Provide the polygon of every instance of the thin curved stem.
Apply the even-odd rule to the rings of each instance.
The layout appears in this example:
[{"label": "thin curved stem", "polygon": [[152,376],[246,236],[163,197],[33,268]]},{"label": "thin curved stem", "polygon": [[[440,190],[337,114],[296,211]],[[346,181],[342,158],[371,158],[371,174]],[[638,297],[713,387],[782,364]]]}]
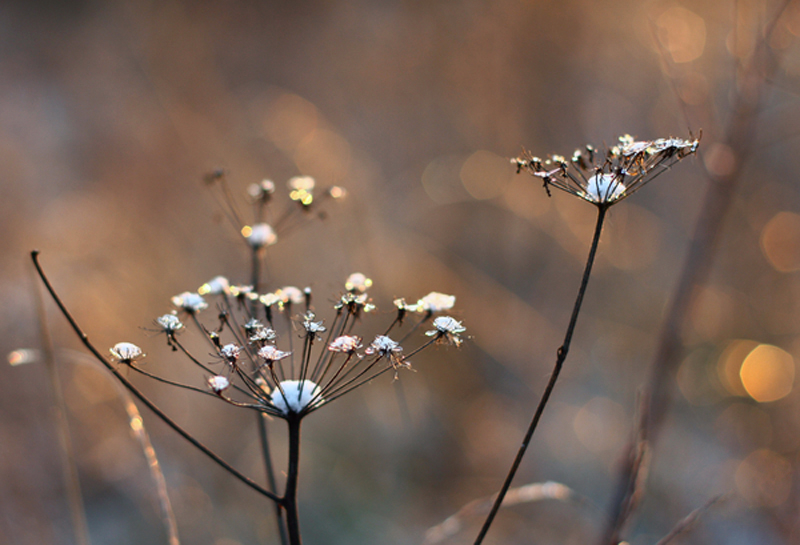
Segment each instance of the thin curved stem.
[{"label": "thin curved stem", "polygon": [[515,459],[487,517],[475,541],[475,545],[482,543],[509,489],[543,413],[567,356],[576,324],[591,272],[595,257],[603,224],[608,206],[597,206],[598,214],[593,238],[581,283],[563,343],[557,352],[556,363],[548,383],[538,405]]},{"label": "thin curved stem", "polygon": [[133,395],[154,412],[161,420],[232,475],[256,491],[276,502],[282,502],[281,498],[261,486],[254,481],[237,470],[227,462],[196,439],[168,416],[125,377],[106,359],[88,339],[86,335],[71,315],[50,283],[41,266],[38,259],[39,251],[33,250],[31,256],[37,273],[44,283],[46,288],[61,312],[86,348],[93,354],[95,358],[109,370]]}]

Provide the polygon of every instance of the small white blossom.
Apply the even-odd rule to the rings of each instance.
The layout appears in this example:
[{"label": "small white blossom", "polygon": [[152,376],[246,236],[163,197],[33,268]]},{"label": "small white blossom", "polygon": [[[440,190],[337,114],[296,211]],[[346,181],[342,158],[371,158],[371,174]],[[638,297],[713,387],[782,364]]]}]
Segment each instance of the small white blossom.
[{"label": "small white blossom", "polygon": [[275,244],[277,241],[277,235],[272,227],[265,223],[254,224],[250,229],[244,228],[243,233],[247,239],[249,245],[254,248],[258,249]]},{"label": "small white blossom", "polygon": [[314,313],[309,312],[305,314],[303,322],[303,326],[307,333],[312,336],[316,336],[316,334],[326,331],[326,329],[323,324],[323,321],[314,322],[313,320],[315,317]]},{"label": "small white blossom", "polygon": [[300,413],[307,408],[313,400],[315,405],[320,403],[324,400],[320,396],[321,390],[315,383],[309,380],[298,381],[296,380],[286,380],[281,382],[279,387],[273,389],[271,396],[271,400],[276,409],[285,415],[292,413]]},{"label": "small white blossom", "polygon": [[371,355],[378,355],[388,357],[393,355],[402,351],[402,347],[398,343],[387,336],[379,334],[365,351],[366,354]]},{"label": "small white blossom", "polygon": [[347,291],[362,293],[366,292],[372,285],[372,280],[364,275],[363,273],[352,273],[346,281],[345,286]]},{"label": "small white blossom", "polygon": [[367,293],[357,294],[351,292],[347,292],[341,296],[340,301],[334,305],[334,308],[338,310],[347,307],[351,312],[356,313],[362,310],[365,312],[370,312],[376,308],[373,304],[369,303],[369,299]]},{"label": "small white blossom", "polygon": [[426,332],[426,336],[435,336],[439,339],[443,339],[459,347],[462,341],[459,335],[467,330],[460,322],[449,316],[441,316],[436,318],[433,322],[434,329]]},{"label": "small white blossom", "polygon": [[345,335],[336,338],[328,345],[328,350],[332,352],[347,353],[353,353],[362,346],[360,337]]},{"label": "small white blossom", "polygon": [[211,377],[210,376],[207,380],[208,387],[215,393],[220,394],[228,388],[229,388],[230,384],[229,380],[226,377],[219,375]]},{"label": "small white blossom", "polygon": [[270,307],[274,305],[282,302],[280,297],[275,293],[267,293],[259,297],[260,302],[267,307]]},{"label": "small white blossom", "polygon": [[439,312],[452,309],[455,304],[456,297],[452,295],[448,295],[438,292],[432,292],[427,295],[418,301],[415,307],[418,312]]},{"label": "small white blossom", "polygon": [[156,319],[156,324],[161,327],[163,331],[169,335],[171,335],[183,328],[183,325],[179,318],[174,314],[170,313],[171,314],[166,314]]},{"label": "small white blossom", "polygon": [[198,294],[203,295],[208,295],[206,294],[214,295],[228,293],[230,284],[227,278],[223,276],[217,276],[201,286],[198,290]]},{"label": "small white blossom", "polygon": [[199,312],[207,308],[208,306],[203,297],[197,293],[189,292],[185,292],[172,298],[172,303],[177,307],[191,314]]},{"label": "small white blossom", "polygon": [[259,357],[269,364],[271,364],[287,357],[292,353],[286,352],[280,350],[276,347],[272,345],[264,345],[258,352]]},{"label": "small white blossom", "polygon": [[238,360],[240,353],[240,347],[235,344],[225,344],[220,350],[220,355],[230,364],[234,364]]},{"label": "small white blossom", "polygon": [[121,363],[129,364],[138,359],[144,357],[142,350],[137,345],[127,342],[121,342],[114,345],[115,346],[109,350],[113,358]]}]

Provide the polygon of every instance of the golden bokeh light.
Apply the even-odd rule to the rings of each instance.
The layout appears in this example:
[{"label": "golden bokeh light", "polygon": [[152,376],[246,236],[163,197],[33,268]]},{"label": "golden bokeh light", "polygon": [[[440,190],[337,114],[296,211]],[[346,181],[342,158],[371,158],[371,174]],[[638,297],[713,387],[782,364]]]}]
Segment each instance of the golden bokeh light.
[{"label": "golden bokeh light", "polygon": [[741,382],[748,394],[755,400],[759,402],[769,402],[778,400],[788,395],[793,387],[795,372],[795,363],[793,357],[787,352],[775,346],[764,344],[760,344],[748,354],[741,366],[740,373]]},{"label": "golden bokeh light", "polygon": [[672,6],[662,13],[656,20],[657,37],[675,63],[686,63],[695,60],[701,56],[705,48],[706,38],[706,28],[705,21],[695,13],[685,8],[678,6]]},{"label": "golden bokeh light", "polygon": [[759,345],[756,341],[739,339],[730,342],[721,353],[717,361],[717,373],[720,382],[727,391],[732,395],[746,397],[748,394],[743,385],[740,376],[740,371],[745,358]]},{"label": "golden bokeh light", "polygon": [[772,217],[762,230],[760,241],[762,251],[772,267],[781,272],[788,272],[800,270],[800,215],[791,212],[783,211]]},{"label": "golden bokeh light", "polygon": [[465,189],[472,197],[478,200],[484,200],[496,197],[504,192],[514,174],[514,168],[508,159],[487,151],[479,150],[470,155],[461,167],[460,178]]}]

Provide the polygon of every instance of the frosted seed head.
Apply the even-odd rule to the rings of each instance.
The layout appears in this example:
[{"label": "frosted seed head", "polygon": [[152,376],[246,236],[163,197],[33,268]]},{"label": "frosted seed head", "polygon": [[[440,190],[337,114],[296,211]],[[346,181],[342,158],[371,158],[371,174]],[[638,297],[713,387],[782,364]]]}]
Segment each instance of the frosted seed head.
[{"label": "frosted seed head", "polygon": [[110,353],[115,360],[121,363],[130,364],[136,360],[144,357],[142,350],[135,344],[127,342],[121,342],[114,345],[114,347],[110,349]]},{"label": "frosted seed head", "polygon": [[225,376],[218,375],[207,378],[207,384],[210,390],[217,394],[220,394],[229,388],[230,384],[229,380]]},{"label": "frosted seed head", "polygon": [[191,314],[197,313],[207,308],[208,306],[203,297],[197,293],[189,292],[185,292],[172,298],[173,305]]},{"label": "frosted seed head", "polygon": [[328,350],[332,352],[353,354],[354,352],[362,346],[360,337],[345,335],[336,338],[328,345]]}]

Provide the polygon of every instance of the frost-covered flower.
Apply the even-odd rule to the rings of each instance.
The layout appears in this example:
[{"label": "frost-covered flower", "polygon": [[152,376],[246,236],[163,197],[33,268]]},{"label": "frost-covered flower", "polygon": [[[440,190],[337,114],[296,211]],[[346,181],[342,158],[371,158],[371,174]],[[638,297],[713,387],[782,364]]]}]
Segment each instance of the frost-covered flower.
[{"label": "frost-covered flower", "polygon": [[233,365],[237,362],[241,350],[239,346],[231,343],[223,346],[220,350],[220,354],[222,357],[228,364]]},{"label": "frost-covered flower", "polygon": [[309,336],[315,336],[319,333],[326,331],[326,329],[323,324],[323,321],[313,321],[315,317],[314,313],[308,311],[304,316],[303,322],[303,326]]},{"label": "frost-covered flower", "polygon": [[155,320],[156,323],[161,329],[165,333],[169,336],[173,335],[184,327],[177,315],[170,313],[161,316]]},{"label": "frost-covered flower", "polygon": [[275,244],[278,238],[273,228],[269,225],[265,223],[258,223],[251,227],[247,226],[243,228],[242,233],[245,237],[249,245],[254,249],[258,249]]},{"label": "frost-covered flower", "polygon": [[452,309],[455,304],[456,297],[452,295],[448,295],[438,292],[432,292],[419,300],[415,306],[416,312],[439,312]]},{"label": "frost-covered flower", "polygon": [[362,273],[352,273],[347,279],[345,285],[346,290],[351,292],[364,293],[372,286],[372,280]]},{"label": "frost-covered flower", "polygon": [[207,382],[208,387],[215,393],[220,394],[224,391],[229,388],[230,382],[227,377],[220,375],[208,377]]},{"label": "frost-covered flower", "polygon": [[190,292],[185,292],[172,298],[172,304],[190,314],[194,314],[206,309],[208,305],[202,296],[196,293]]},{"label": "frost-covered flower", "polygon": [[273,390],[270,398],[272,403],[278,411],[285,415],[292,413],[299,414],[309,407],[310,403],[319,404],[323,402],[319,386],[310,380],[285,380],[280,382],[278,387]]},{"label": "frost-covered flower", "polygon": [[519,171],[523,169],[542,180],[548,193],[551,186],[579,197],[600,207],[609,206],[627,197],[660,174],[666,171],[675,163],[697,151],[700,137],[687,140],[679,138],[669,138],[650,141],[637,141],[629,135],[623,135],[617,144],[602,154],[589,144],[582,150],[576,150],[569,160],[563,156],[553,155],[544,160],[529,154],[513,160]]},{"label": "frost-covered flower", "polygon": [[343,335],[333,340],[328,346],[328,350],[332,352],[343,353],[353,353],[362,346],[361,342],[361,338],[357,336]]},{"label": "frost-covered flower", "polygon": [[433,324],[434,329],[426,332],[426,336],[435,336],[439,340],[450,343],[459,347],[462,341],[460,334],[467,330],[460,322],[449,316],[441,316],[434,319]]},{"label": "frost-covered flower", "polygon": [[292,353],[286,352],[280,350],[276,347],[272,345],[264,345],[258,352],[258,356],[262,358],[266,363],[270,365],[278,361],[287,357]]},{"label": "frost-covered flower", "polygon": [[228,293],[230,284],[227,278],[223,276],[218,276],[203,284],[198,290],[198,294],[203,295],[214,295]]},{"label": "frost-covered flower", "polygon": [[254,292],[254,289],[252,285],[231,285],[229,288],[229,293],[234,297],[241,299],[249,299],[253,300],[259,298],[258,294]]},{"label": "frost-covered flower", "polygon": [[341,296],[339,301],[335,305],[336,310],[346,308],[353,314],[359,314],[361,311],[366,312],[370,312],[375,309],[375,306],[370,303],[368,296],[366,293],[357,294],[353,292],[346,292]]},{"label": "frost-covered flower", "polygon": [[129,364],[136,360],[144,357],[142,350],[135,344],[127,342],[121,342],[114,345],[115,346],[109,350],[113,358],[120,363]]}]

